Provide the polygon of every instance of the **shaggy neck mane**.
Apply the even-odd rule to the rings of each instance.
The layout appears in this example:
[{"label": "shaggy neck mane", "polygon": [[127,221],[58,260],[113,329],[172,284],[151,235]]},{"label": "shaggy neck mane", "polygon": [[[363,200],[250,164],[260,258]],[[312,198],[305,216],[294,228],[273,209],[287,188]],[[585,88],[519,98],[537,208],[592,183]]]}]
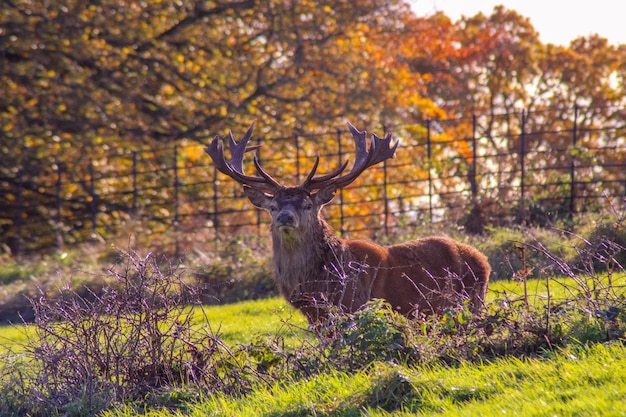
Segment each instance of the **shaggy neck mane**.
[{"label": "shaggy neck mane", "polygon": [[342,240],[335,236],[335,232],[325,220],[319,218],[317,222],[304,230],[296,230],[288,232],[282,232],[272,227],[273,253],[273,258],[277,283],[281,292],[288,298],[293,295],[296,290],[301,289],[306,282],[314,282],[319,280],[333,261],[341,256],[346,249]]}]

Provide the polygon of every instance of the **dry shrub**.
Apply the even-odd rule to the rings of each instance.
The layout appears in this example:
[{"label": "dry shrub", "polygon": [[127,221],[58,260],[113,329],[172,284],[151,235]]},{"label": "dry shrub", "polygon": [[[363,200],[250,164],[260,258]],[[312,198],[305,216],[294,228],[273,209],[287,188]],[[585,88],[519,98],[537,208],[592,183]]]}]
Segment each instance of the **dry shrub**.
[{"label": "dry shrub", "polygon": [[30,387],[28,395],[30,399],[29,414],[49,415],[51,410],[60,413],[92,415],[117,403],[148,398],[161,390],[187,386],[197,386],[208,392],[243,393],[250,387],[250,371],[240,365],[236,357],[211,330],[208,322],[203,326],[194,325],[191,320],[197,316],[199,307],[193,310],[188,305],[198,304],[199,296],[196,290],[183,280],[184,270],[166,263],[161,264],[151,255],[141,257],[135,252],[124,252],[121,270],[109,270],[114,282],[99,292],[80,293],[71,290],[71,296],[49,299],[44,296],[31,300],[36,317],[33,335],[25,347],[30,367],[30,383],[21,385]]},{"label": "dry shrub", "polygon": [[503,206],[501,202],[491,198],[485,198],[472,205],[469,211],[464,217],[462,221],[462,224],[466,232],[470,234],[477,235],[484,234],[488,227],[501,227],[505,225],[508,214],[508,210]]},{"label": "dry shrub", "polygon": [[209,304],[217,304],[228,303],[252,299],[259,299],[279,295],[271,274],[271,260],[266,248],[250,239],[238,237],[228,239],[223,237],[212,251],[195,249],[195,261],[197,265],[194,269],[195,284],[200,290],[203,297],[203,302]]}]

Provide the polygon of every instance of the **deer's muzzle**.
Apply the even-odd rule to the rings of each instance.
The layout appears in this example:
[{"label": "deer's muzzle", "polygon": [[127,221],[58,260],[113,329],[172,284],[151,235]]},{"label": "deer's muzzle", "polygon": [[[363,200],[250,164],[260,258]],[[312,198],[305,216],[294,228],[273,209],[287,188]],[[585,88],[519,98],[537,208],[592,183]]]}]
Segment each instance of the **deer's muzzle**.
[{"label": "deer's muzzle", "polygon": [[297,223],[296,218],[292,213],[283,211],[278,214],[275,221],[277,227],[281,228],[285,228],[296,227]]}]

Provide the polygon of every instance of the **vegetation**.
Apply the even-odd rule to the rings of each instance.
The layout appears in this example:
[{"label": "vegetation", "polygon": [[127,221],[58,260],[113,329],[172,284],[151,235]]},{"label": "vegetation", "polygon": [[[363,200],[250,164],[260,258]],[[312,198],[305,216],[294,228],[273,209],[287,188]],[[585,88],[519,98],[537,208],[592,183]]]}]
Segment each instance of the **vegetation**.
[{"label": "vegetation", "polygon": [[[441,13],[426,17],[415,16],[403,0],[309,1],[149,1],[11,0],[0,11],[0,108],[0,195],[0,315],[4,324],[0,346],[0,414],[9,416],[252,415],[398,416],[415,414],[471,415],[624,414],[624,380],[626,321],[626,225],[619,199],[623,192],[626,47],[592,35],[575,39],[568,46],[544,45],[527,18],[503,7],[454,22]],[[283,158],[293,155],[306,166],[317,152],[335,155],[337,128],[347,120],[380,133],[391,130],[422,150],[398,156],[397,186],[388,193],[401,206],[419,207],[424,201],[402,199],[430,176],[438,177],[436,195],[448,209],[441,216],[475,235],[461,237],[486,252],[494,269],[489,302],[482,317],[472,317],[464,307],[425,320],[407,321],[378,300],[351,316],[331,315],[327,326],[315,334],[306,328],[304,318],[277,298],[269,273],[267,242],[242,226],[232,239],[207,233],[207,223],[216,227],[217,195],[236,219],[243,203],[235,189],[208,169],[202,147],[212,135],[243,131],[254,118],[263,135],[274,138],[269,150],[279,178],[293,175]],[[587,207],[563,206],[549,199],[590,188],[598,169],[608,181],[602,201]],[[511,168],[519,158],[528,164],[519,170],[541,184],[542,193],[512,193],[519,172]],[[479,141],[489,150],[489,164],[498,167],[497,178],[476,173],[477,155],[471,147]],[[372,189],[350,190],[354,198],[346,219],[367,209]],[[455,207],[444,197],[470,181],[471,204]],[[28,241],[50,249],[19,260],[12,256]],[[489,214],[518,210],[516,222],[497,222]],[[192,219],[173,233],[170,226],[186,214]],[[400,225],[422,224],[417,209],[413,220],[398,219]],[[406,226],[405,235],[432,234],[428,231]],[[299,142],[299,136],[314,137],[315,148]],[[89,238],[91,245],[63,246]],[[563,179],[575,167],[578,178]],[[502,205],[513,198],[520,207]],[[96,229],[96,215],[105,226]],[[98,195],[116,196],[105,202]]]},{"label": "vegetation", "polygon": [[[293,416],[392,416],[405,417],[418,415],[473,416],[489,416],[507,414],[522,416],[563,415],[594,415],[617,416],[624,414],[623,396],[626,392],[626,386],[623,374],[615,371],[626,363],[626,349],[621,345],[597,345],[590,348],[572,348],[553,355],[548,359],[502,359],[480,366],[467,363],[455,368],[435,366],[431,367],[410,368],[391,364],[378,364],[366,370],[352,374],[337,372],[320,375],[309,380],[259,390],[243,398],[235,399],[218,396],[201,399],[180,414],[192,416],[214,415],[219,416],[247,416],[270,415]],[[104,414],[118,417],[135,415],[135,410],[128,407]],[[181,415],[162,410],[147,414],[154,417],[158,416]]]},{"label": "vegetation", "polygon": [[[539,179],[541,199],[570,194],[564,168],[544,173],[544,167],[562,167],[574,158],[579,166],[578,185],[584,189],[602,161],[607,196],[623,195],[623,122],[626,48],[593,35],[572,40],[570,46],[544,45],[527,18],[499,6],[490,15],[467,16],[454,23],[443,14],[416,17],[402,0],[300,2],[262,1],[154,1],[141,3],[107,0],[95,4],[62,0],[16,0],[0,9],[0,55],[7,64],[0,67],[0,125],[2,129],[0,184],[7,202],[0,207],[0,237],[4,250],[14,252],[34,241],[47,248],[100,235],[108,240],[133,220],[153,219],[150,229],[155,235],[193,209],[193,230],[216,213],[213,198],[218,194],[223,208],[237,212],[243,205],[227,181],[216,180],[201,148],[213,135],[242,131],[255,118],[260,136],[268,139],[263,156],[274,161],[279,179],[294,175],[282,161],[299,153],[304,167],[316,153],[333,153],[338,130],[348,121],[374,132],[392,131],[406,143],[424,148],[398,155],[398,183],[389,194],[416,208],[424,203],[406,198],[417,185],[405,178],[425,180],[429,173],[438,178],[436,193],[447,205],[448,193],[471,181],[473,199],[507,202],[518,175],[511,167],[523,152],[535,152],[538,156],[527,160],[526,175]],[[476,161],[469,138],[475,138],[495,156],[488,164],[498,168],[498,178],[477,175],[471,168]],[[348,189],[345,196],[355,203],[347,215],[363,213],[372,190]],[[293,143],[298,136],[314,137],[315,149],[303,139],[297,152]],[[426,136],[436,145],[430,149],[433,162],[427,166]],[[90,226],[95,216],[103,226],[94,231]],[[618,151],[598,153],[599,146]],[[172,207],[175,196],[180,198],[180,207]],[[573,129],[581,136],[572,144]],[[424,125],[433,120],[430,132]]]},{"label": "vegetation", "polygon": [[[576,235],[575,246],[551,244],[564,232],[530,228],[522,231],[529,240],[516,242],[528,252],[514,265],[521,251],[504,239],[504,230],[493,230],[489,245],[502,241],[502,247],[490,250],[490,257],[509,255],[508,265],[517,268],[507,279],[496,279],[491,283],[487,308],[483,317],[472,317],[464,307],[446,312],[442,317],[411,321],[394,313],[379,300],[350,316],[332,314],[326,327],[312,334],[303,317],[278,298],[212,307],[202,304],[204,282],[211,265],[201,270],[192,266],[191,260],[175,262],[152,255],[118,250],[114,263],[106,266],[107,273],[92,273],[100,284],[84,288],[85,281],[76,280],[74,287],[60,286],[57,292],[30,289],[34,323],[4,332],[0,412],[7,415],[88,415],[100,413],[120,416],[146,412],[152,415],[186,414],[253,415],[261,410],[282,415],[400,415],[412,413],[475,414],[515,409],[528,400],[527,415],[594,410],[602,414],[621,409],[619,401],[626,389],[622,375],[613,371],[626,361],[626,350],[621,343],[626,335],[626,272],[617,260],[624,250],[615,251],[615,235],[621,236],[624,218],[604,218],[592,227],[590,218],[580,224],[588,235]],[[234,287],[255,286],[257,277],[241,267],[230,269],[230,278],[241,281]],[[606,232],[611,225],[600,244],[587,236],[598,238],[600,230]],[[69,255],[57,258],[56,264],[71,263]],[[232,246],[248,251],[241,242]],[[563,249],[558,254],[547,247]],[[554,268],[542,267],[551,262]]]}]

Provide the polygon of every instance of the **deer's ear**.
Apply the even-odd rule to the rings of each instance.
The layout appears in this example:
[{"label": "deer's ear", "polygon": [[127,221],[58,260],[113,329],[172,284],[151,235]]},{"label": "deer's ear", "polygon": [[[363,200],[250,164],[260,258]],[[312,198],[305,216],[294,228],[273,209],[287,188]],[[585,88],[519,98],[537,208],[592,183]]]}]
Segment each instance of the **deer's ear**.
[{"label": "deer's ear", "polygon": [[320,190],[311,197],[316,205],[321,206],[326,204],[330,202],[334,197],[337,189],[335,185],[332,184]]},{"label": "deer's ear", "polygon": [[244,193],[253,205],[259,208],[264,209],[268,209],[270,201],[271,201],[272,197],[260,191],[244,185],[243,187]]}]

